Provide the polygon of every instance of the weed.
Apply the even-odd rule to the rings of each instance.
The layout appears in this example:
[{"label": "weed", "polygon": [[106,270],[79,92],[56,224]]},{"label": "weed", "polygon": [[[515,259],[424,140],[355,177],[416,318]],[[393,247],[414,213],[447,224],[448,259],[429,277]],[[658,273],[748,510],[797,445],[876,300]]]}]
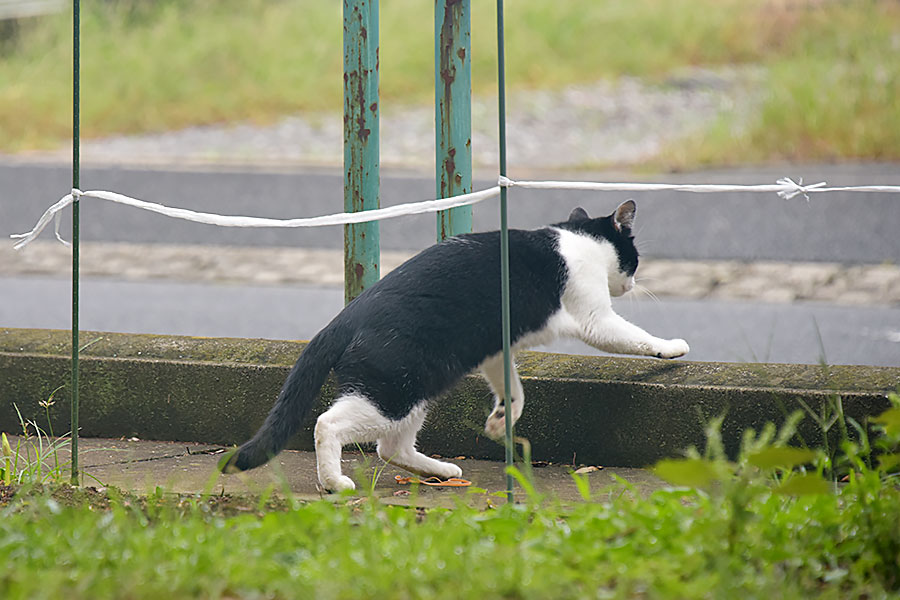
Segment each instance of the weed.
[{"label": "weed", "polygon": [[[71,467],[71,459],[61,460],[60,453],[65,452],[71,441],[71,436],[68,432],[58,437],[54,433],[49,409],[55,404],[55,394],[66,386],[59,386],[44,400],[38,401],[38,405],[43,409],[48,429],[42,428],[35,419],[25,419],[17,405],[13,404],[19,421],[20,433],[15,439],[14,449],[4,431],[0,440],[0,481],[7,485],[41,486],[47,484],[59,485],[70,477],[66,470]],[[100,481],[82,470],[80,474],[82,478],[87,477],[101,485]]]},{"label": "weed", "polygon": [[386,461],[378,457],[375,461],[366,453],[360,444],[355,445],[362,459],[362,463],[357,467],[357,480],[364,482],[364,491],[370,497],[375,497],[375,490],[379,480],[389,465],[390,459]]},{"label": "weed", "polygon": [[[59,461],[59,451],[68,444],[68,434],[55,438],[52,433],[52,425],[47,424],[51,432],[46,432],[34,420],[26,420],[14,403],[22,434],[16,440],[15,449],[11,447],[5,433],[2,437],[3,468],[0,474],[5,484],[28,485],[51,483],[60,484],[65,478],[64,469],[71,463]],[[45,401],[39,403],[47,412],[53,403],[52,397],[59,388]]]}]

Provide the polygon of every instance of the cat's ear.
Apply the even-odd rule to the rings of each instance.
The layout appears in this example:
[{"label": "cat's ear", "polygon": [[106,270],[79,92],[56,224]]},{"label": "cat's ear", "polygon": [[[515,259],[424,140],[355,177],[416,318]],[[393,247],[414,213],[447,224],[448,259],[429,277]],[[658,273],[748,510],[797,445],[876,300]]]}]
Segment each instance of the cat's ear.
[{"label": "cat's ear", "polygon": [[613,220],[616,230],[621,232],[624,229],[632,229],[635,217],[636,205],[634,201],[629,199],[621,204],[619,206],[613,214]]},{"label": "cat's ear", "polygon": [[568,218],[569,222],[575,221],[588,220],[589,218],[588,214],[584,209],[580,207],[576,207],[570,214]]}]

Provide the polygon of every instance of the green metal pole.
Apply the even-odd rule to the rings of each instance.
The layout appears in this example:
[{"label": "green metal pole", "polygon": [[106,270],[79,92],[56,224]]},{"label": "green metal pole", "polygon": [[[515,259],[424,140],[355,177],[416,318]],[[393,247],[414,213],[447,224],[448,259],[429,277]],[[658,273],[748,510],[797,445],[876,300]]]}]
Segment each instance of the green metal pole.
[{"label": "green metal pole", "polygon": [[[79,399],[79,274],[80,252],[80,201],[76,198],[73,203],[72,233],[72,331],[71,412],[71,485],[78,485]],[[73,5],[73,188],[80,189],[80,0],[74,0]]]},{"label": "green metal pole", "polygon": [[[379,21],[378,0],[343,0],[344,110],[344,212],[355,212],[379,208],[379,83],[378,68],[379,40],[378,27]],[[378,222],[344,225],[345,303],[350,301],[379,280],[380,240]]]},{"label": "green metal pole", "polygon": [[[512,407],[510,391],[511,376],[510,323],[509,251],[507,209],[507,187],[501,187],[500,205],[501,275],[501,307],[504,372],[504,381],[505,433],[505,459],[508,468],[513,466],[513,446]],[[503,0],[497,0],[498,79],[499,151],[499,172],[502,177],[507,175],[505,100],[505,66]],[[507,473],[507,496],[509,503],[514,501],[512,476]]]},{"label": "green metal pole", "polygon": [[[472,192],[471,105],[471,65],[470,0],[435,0],[435,124],[436,146],[436,193],[438,198],[446,198]],[[437,240],[472,231],[472,206],[465,206],[439,212],[437,216]]]}]

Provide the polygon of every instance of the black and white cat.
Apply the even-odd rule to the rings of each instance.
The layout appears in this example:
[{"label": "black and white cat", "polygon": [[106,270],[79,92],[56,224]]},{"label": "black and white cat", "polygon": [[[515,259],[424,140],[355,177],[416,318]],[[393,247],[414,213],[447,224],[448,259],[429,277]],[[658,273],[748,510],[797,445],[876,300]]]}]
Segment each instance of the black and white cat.
[{"label": "black and white cat", "polygon": [[[510,412],[515,423],[525,406],[522,385],[514,367],[511,376],[511,411],[505,411],[501,328],[500,237],[497,231],[457,236],[427,249],[398,267],[346,306],[306,347],[291,371],[272,410],[255,436],[238,449],[223,467],[227,473],[259,467],[280,451],[300,426],[332,368],[339,383],[338,399],[316,422],[315,439],[319,482],[327,491],[354,489],[354,482],[340,471],[342,445],[375,441],[380,458],[415,473],[446,478],[462,475],[457,465],[436,460],[416,451],[416,436],[425,419],[428,406],[467,373],[479,367],[495,394],[494,407],[486,422],[486,434],[497,439],[505,433],[504,415]],[[567,221],[533,231],[509,230],[511,310],[511,341],[513,350],[546,343],[560,336],[575,337],[603,351],[666,358],[680,357],[690,350],[685,340],[656,338],[613,312],[610,298],[632,290],[639,257],[631,235],[636,205],[629,199],[608,216],[591,219],[581,207],[574,210]]]}]

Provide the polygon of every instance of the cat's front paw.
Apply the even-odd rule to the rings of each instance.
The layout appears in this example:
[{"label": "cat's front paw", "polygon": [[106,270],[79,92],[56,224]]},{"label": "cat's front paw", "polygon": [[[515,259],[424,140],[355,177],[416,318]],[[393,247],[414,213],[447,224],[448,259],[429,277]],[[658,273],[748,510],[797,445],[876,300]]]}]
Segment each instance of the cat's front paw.
[{"label": "cat's front paw", "polygon": [[666,340],[657,351],[656,358],[671,359],[680,357],[686,355],[690,349],[686,341],[682,339],[674,339],[670,340]]},{"label": "cat's front paw", "polygon": [[505,418],[504,420],[505,410],[501,407],[499,407],[494,409],[487,419],[485,426],[485,432],[488,437],[492,439],[497,440],[504,438],[506,429],[505,428]]}]

